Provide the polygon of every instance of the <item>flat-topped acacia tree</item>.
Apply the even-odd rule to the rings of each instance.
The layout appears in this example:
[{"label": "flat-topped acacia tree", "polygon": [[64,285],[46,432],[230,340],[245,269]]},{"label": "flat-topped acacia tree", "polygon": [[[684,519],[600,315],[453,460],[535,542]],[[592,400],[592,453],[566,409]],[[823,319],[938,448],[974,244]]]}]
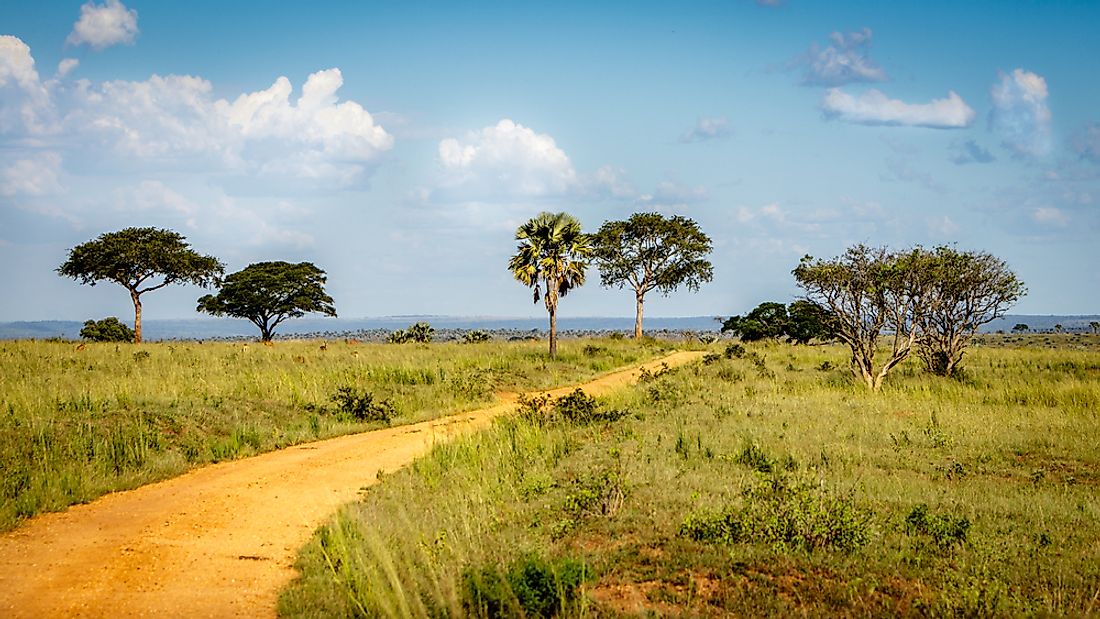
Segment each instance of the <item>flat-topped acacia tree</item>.
[{"label": "flat-topped acacia tree", "polygon": [[335,317],[336,313],[332,298],[325,292],[326,273],[308,261],[295,264],[282,261],[252,263],[242,270],[224,277],[216,294],[198,298],[197,311],[209,313],[216,316],[229,316],[247,319],[260,329],[262,341],[269,342],[272,338],[276,327],[287,319],[300,317],[309,311]]},{"label": "flat-topped acacia tree", "polygon": [[134,343],[139,344],[142,340],[142,295],[175,283],[189,283],[203,287],[211,285],[224,270],[223,264],[214,257],[202,255],[194,251],[183,236],[174,231],[150,227],[140,228],[131,227],[115,232],[104,233],[97,238],[70,249],[68,260],[56,270],[59,274],[93,286],[100,281],[112,281],[126,288],[134,305]]},{"label": "flat-topped acacia tree", "polygon": [[712,242],[694,220],[680,216],[665,217],[658,213],[635,213],[625,221],[606,221],[593,237],[594,256],[601,273],[601,284],[606,287],[619,287],[629,286],[635,291],[636,305],[635,338],[642,338],[645,295],[654,289],[666,295],[681,286],[697,292],[701,284],[713,280],[713,267],[706,258],[712,250]]},{"label": "flat-topped acacia tree", "polygon": [[534,303],[544,300],[549,316],[550,329],[549,340],[549,355],[555,357],[557,350],[557,307],[559,299],[567,295],[569,291],[584,284],[587,265],[586,260],[590,255],[589,235],[583,233],[579,221],[570,214],[542,212],[518,228],[515,238],[519,241],[516,254],[510,258],[508,267],[516,280],[533,289]]}]

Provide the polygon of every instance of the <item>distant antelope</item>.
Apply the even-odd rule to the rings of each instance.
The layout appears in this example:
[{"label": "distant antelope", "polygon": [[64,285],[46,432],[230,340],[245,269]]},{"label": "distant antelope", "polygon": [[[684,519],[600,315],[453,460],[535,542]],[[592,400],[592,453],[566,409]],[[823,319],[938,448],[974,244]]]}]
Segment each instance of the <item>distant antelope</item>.
[{"label": "distant antelope", "polygon": [[320,345],[319,350],[323,352],[326,351],[327,351],[327,342]]},{"label": "distant antelope", "polygon": [[86,347],[85,343],[81,343],[76,346],[75,350],[77,351],[81,351],[85,350]]}]

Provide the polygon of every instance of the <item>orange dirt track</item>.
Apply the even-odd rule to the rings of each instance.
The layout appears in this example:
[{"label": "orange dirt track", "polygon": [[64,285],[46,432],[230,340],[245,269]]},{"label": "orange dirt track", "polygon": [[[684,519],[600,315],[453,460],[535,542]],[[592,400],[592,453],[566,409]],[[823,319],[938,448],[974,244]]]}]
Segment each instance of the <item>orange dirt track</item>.
[{"label": "orange dirt track", "polygon": [[[298,550],[340,505],[356,500],[363,488],[375,483],[379,471],[393,472],[427,452],[436,441],[486,426],[492,418],[514,410],[514,395],[491,407],[430,421],[305,444],[245,459],[211,465],[165,481],[113,494],[63,512],[40,515],[0,537],[0,617],[274,617],[279,591],[297,575],[292,566]],[[616,371],[580,386],[591,395],[605,393],[635,381],[639,369]],[[700,357],[702,352],[679,352],[642,366],[678,365]],[[545,392],[557,398],[576,387],[570,386]]]}]

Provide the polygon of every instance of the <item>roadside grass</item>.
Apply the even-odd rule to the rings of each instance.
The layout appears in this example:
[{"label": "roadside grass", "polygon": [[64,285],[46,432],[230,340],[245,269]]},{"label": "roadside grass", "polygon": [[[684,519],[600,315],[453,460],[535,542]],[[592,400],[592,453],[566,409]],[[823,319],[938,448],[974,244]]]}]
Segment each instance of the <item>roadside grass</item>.
[{"label": "roadside grass", "polygon": [[[376,428],[388,422],[398,424],[415,422],[492,403],[497,392],[517,392],[579,382],[612,369],[657,357],[674,346],[666,341],[564,340],[556,360],[549,360],[542,342],[489,342],[469,344],[391,345],[342,341],[279,342],[269,347],[256,344],[178,342],[129,345],[39,341],[0,341],[0,530],[10,529],[24,518],[179,474],[197,465],[242,457],[303,442]],[[359,414],[379,410],[383,402],[387,414]],[[373,408],[348,405],[372,401]],[[333,400],[342,388],[347,398]]]},{"label": "roadside grass", "polygon": [[280,614],[290,617],[560,615],[565,616],[890,615],[949,616],[1086,615],[1100,610],[1100,450],[1100,351],[981,346],[969,351],[960,379],[924,375],[914,358],[890,376],[881,394],[870,394],[848,377],[845,349],[835,346],[746,345],[744,356],[727,358],[720,343],[706,361],[674,370],[599,400],[600,422],[569,423],[559,414],[544,422],[530,411],[498,421],[487,431],[439,446],[412,466],[390,475],[318,531],[299,557],[300,577],[281,595]]}]

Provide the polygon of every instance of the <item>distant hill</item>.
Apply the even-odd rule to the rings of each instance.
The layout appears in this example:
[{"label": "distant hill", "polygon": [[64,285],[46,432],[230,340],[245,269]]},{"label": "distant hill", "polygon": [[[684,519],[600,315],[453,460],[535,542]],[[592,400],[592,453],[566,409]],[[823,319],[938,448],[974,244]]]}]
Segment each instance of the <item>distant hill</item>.
[{"label": "distant hill", "polygon": [[[354,319],[305,318],[288,322],[279,329],[279,335],[294,336],[338,337],[359,332],[391,331],[419,321],[427,321],[437,329],[454,330],[479,329],[513,332],[546,332],[547,318],[469,317],[421,315],[408,315]],[[239,338],[258,336],[258,330],[245,320],[201,318],[203,319],[147,320],[142,324],[146,340]],[[986,325],[982,332],[1010,331],[1017,324],[1027,324],[1031,332],[1051,331],[1060,323],[1066,331],[1089,331],[1089,322],[1100,321],[1100,315],[1010,315]],[[45,339],[52,338],[77,339],[83,323],[78,321],[23,321],[0,323],[0,339]],[[559,319],[559,330],[573,332],[632,331],[635,319],[631,317],[576,317]],[[709,316],[646,318],[646,331],[718,331],[720,322]]]}]

